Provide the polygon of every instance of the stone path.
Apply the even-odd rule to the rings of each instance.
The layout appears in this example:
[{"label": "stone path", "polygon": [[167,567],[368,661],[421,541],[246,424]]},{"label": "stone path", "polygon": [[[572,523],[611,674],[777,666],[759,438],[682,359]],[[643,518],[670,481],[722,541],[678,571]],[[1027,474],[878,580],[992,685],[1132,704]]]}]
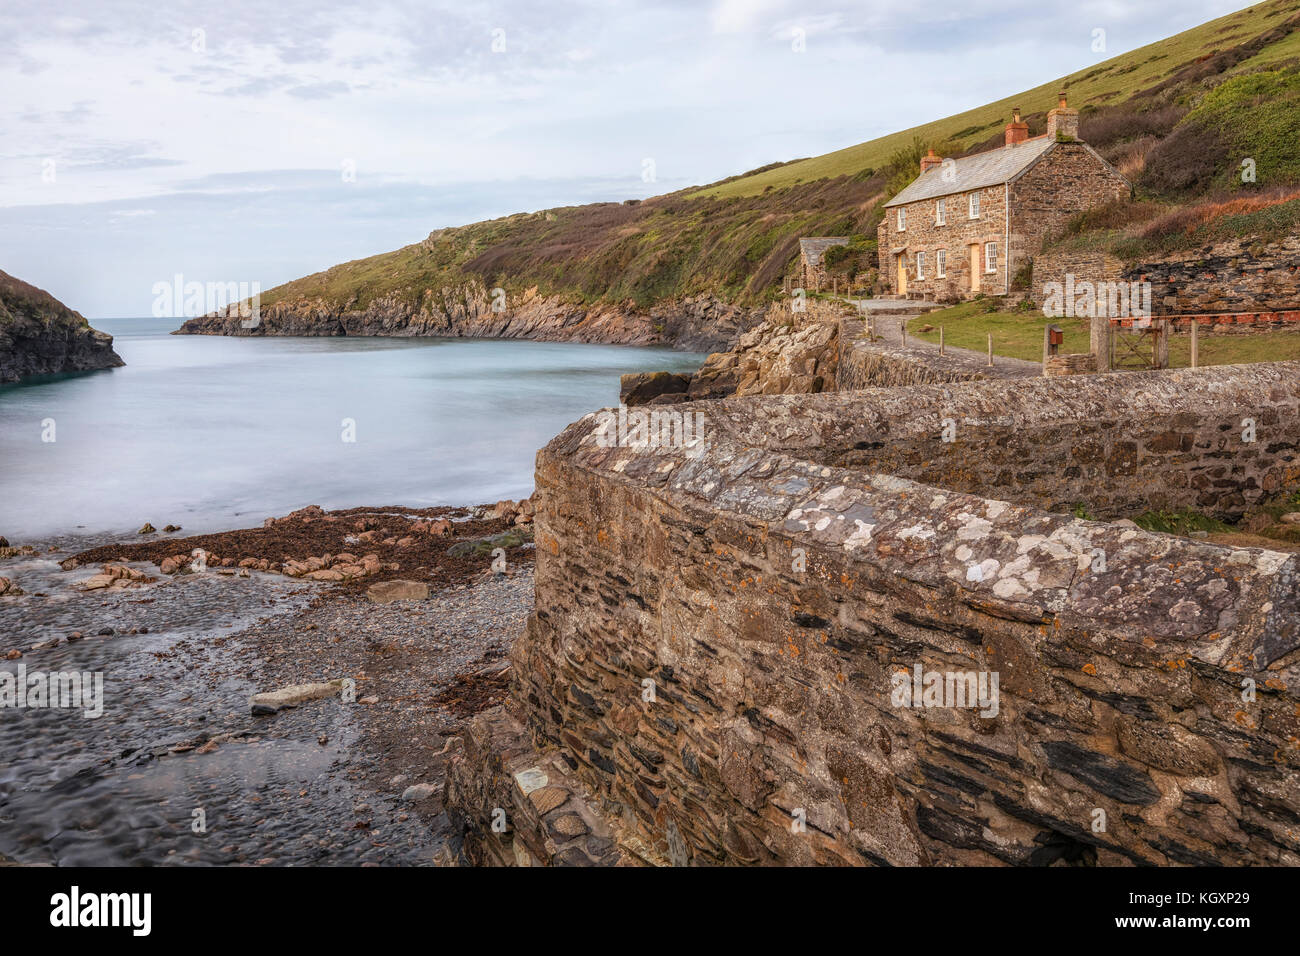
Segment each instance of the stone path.
[{"label": "stone path", "polygon": [[[859,309],[865,319],[869,315],[873,321],[873,329],[877,339],[893,347],[904,347],[902,329],[905,323],[918,316],[932,310],[934,303],[910,302],[905,304],[917,306],[910,311],[902,312],[871,306],[879,300],[844,300]],[[1042,364],[994,354],[994,365],[997,377],[1013,378],[1038,376],[1042,374]],[[966,363],[974,363],[987,368],[987,353],[946,345],[943,353],[946,357],[959,359]],[[906,347],[938,352],[938,344],[910,335],[906,341]],[[905,303],[885,301],[887,305],[900,306]]]}]

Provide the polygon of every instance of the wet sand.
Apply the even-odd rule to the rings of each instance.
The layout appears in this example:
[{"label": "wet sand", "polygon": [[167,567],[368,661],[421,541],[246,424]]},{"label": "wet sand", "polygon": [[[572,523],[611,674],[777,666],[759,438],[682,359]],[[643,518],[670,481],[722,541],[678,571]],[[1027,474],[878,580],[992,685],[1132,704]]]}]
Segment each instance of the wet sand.
[{"label": "wet sand", "polygon": [[[0,856],[25,864],[92,865],[429,865],[450,837],[440,802],[443,767],[465,718],[505,696],[505,654],[532,607],[532,551],[526,542],[507,548],[504,573],[492,573],[490,552],[471,543],[511,527],[507,520],[468,510],[453,513],[453,531],[403,549],[381,544],[389,532],[431,515],[415,512],[386,516],[375,548],[399,568],[343,583],[318,582],[231,566],[166,576],[152,559],[202,546],[235,560],[275,550],[277,560],[329,553],[365,519],[351,512],[298,524],[189,539],[101,542],[69,563],[69,542],[0,560],[0,575],[13,579],[26,594],[0,598],[0,670],[16,673],[86,672],[103,676],[103,714],[97,718],[69,708],[0,707]],[[253,717],[248,702],[253,693],[344,677],[355,680],[355,701],[325,697],[264,717]],[[398,577],[427,582],[429,598],[374,605],[365,595],[372,580]],[[108,557],[118,557],[154,582],[82,591],[77,585],[97,575]]]}]

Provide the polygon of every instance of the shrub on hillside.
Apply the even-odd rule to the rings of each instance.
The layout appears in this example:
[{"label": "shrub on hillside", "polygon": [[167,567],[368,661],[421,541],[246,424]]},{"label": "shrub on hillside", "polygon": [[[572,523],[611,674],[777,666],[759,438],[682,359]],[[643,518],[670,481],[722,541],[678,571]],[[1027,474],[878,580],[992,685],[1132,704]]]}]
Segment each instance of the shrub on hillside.
[{"label": "shrub on hillside", "polygon": [[1193,247],[1218,240],[1248,237],[1272,242],[1300,231],[1300,190],[1293,188],[1279,188],[1252,196],[1224,197],[1171,209],[1156,217],[1116,245],[1115,253],[1133,262],[1145,255]]},{"label": "shrub on hillside", "polygon": [[1158,196],[1173,197],[1205,191],[1211,188],[1230,164],[1229,145],[1217,129],[1192,121],[1186,121],[1170,135],[1156,145],[1148,154],[1137,187]]}]

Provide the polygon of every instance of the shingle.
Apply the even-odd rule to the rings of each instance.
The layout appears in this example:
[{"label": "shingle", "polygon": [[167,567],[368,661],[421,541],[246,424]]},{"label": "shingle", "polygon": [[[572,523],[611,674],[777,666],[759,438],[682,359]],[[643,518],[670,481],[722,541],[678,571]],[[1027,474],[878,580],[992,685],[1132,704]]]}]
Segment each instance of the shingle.
[{"label": "shingle", "polygon": [[932,199],[1008,182],[1029,166],[1055,144],[1055,140],[1039,137],[1011,146],[1000,147],[970,156],[952,160],[955,175],[945,179],[943,165],[934,167],[920,176],[885,204],[886,208],[926,199]]}]

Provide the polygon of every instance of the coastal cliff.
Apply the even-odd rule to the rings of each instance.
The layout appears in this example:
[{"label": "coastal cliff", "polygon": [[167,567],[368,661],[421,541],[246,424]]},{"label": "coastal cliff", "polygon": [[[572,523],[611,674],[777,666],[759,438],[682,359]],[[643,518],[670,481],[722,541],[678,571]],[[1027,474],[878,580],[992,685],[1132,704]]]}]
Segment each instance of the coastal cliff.
[{"label": "coastal cliff", "polygon": [[459,287],[425,291],[418,304],[398,295],[375,298],[361,308],[351,301],[339,304],[324,298],[282,299],[260,307],[257,319],[241,314],[237,306],[185,321],[175,334],[255,336],[359,336],[499,338],[637,345],[668,345],[687,351],[715,351],[728,349],[743,333],[763,320],[763,309],[732,306],[710,296],[689,297],[640,309],[632,304],[577,304],[556,296],[543,296],[531,288],[513,299],[504,295],[495,301],[484,286],[474,283]]},{"label": "coastal cliff", "polygon": [[0,271],[0,384],[16,382],[31,376],[119,367],[125,364],[112,348],[113,337],[91,327],[86,319],[44,291]]}]

